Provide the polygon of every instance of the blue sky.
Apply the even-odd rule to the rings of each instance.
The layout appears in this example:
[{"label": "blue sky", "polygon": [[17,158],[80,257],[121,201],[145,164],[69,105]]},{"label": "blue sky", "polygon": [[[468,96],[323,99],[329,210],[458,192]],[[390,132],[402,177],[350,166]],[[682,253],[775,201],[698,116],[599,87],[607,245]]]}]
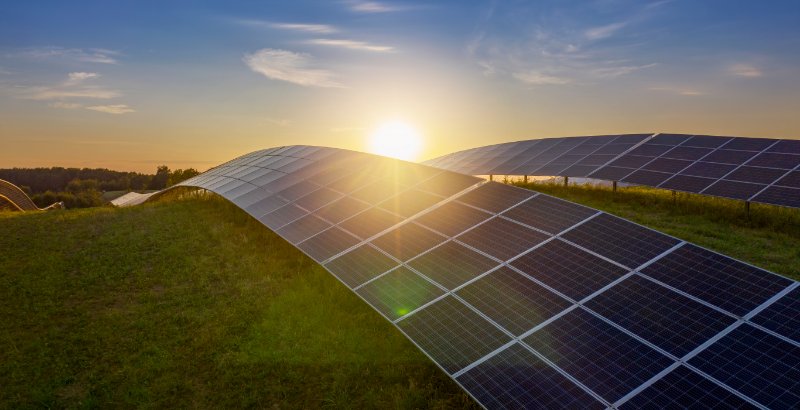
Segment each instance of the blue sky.
[{"label": "blue sky", "polygon": [[204,168],[250,150],[277,145],[301,143],[363,149],[370,131],[385,121],[400,119],[414,126],[425,136],[424,158],[463,148],[510,140],[554,136],[657,131],[794,138],[800,136],[800,1],[639,1],[617,0],[575,1],[352,1],[309,1],[45,1],[8,3],[0,16],[0,146],[0,166],[67,165],[147,170],[157,163]]}]

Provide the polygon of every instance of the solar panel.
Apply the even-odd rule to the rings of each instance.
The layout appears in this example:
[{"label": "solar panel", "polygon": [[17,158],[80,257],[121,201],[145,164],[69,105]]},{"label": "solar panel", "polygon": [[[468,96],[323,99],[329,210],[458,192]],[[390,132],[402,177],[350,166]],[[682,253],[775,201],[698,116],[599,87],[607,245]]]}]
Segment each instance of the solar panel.
[{"label": "solar panel", "polygon": [[648,408],[657,409],[673,408],[703,410],[711,408],[720,410],[729,409],[754,409],[758,408],[721,386],[684,366],[679,366],[668,374],[651,385],[630,400],[622,404],[619,408],[623,410]]},{"label": "solar panel", "polygon": [[[634,135],[556,138],[518,142],[511,145],[519,147],[516,154],[509,154],[495,146],[480,147],[431,160],[427,164],[462,173],[482,175],[493,174],[584,177],[642,185],[791,207],[800,207],[800,191],[773,188],[777,186],[800,188],[796,169],[800,166],[800,141],[786,140],[669,134],[650,135]],[[482,159],[479,161],[467,161],[466,157]]]},{"label": "solar panel", "polygon": [[483,404],[488,408],[510,409],[529,408],[545,408],[604,409],[603,404],[572,381],[548,365],[521,344],[515,344],[455,378]]},{"label": "solar panel", "polygon": [[[261,151],[187,181],[184,186],[213,187],[317,261],[397,327],[485,407],[607,408],[667,407],[711,405],[797,407],[798,329],[798,283],[590,208],[545,195],[412,164],[340,150],[303,147],[284,147],[275,151]],[[726,178],[763,178],[748,166],[776,176],[775,167],[723,165],[730,168],[720,177],[705,178],[670,172],[687,159],[665,157],[679,148],[686,148],[684,156],[719,147],[731,148],[731,138],[666,135],[660,138],[645,136],[589,137],[578,140],[512,144],[496,149],[506,163],[536,146],[545,154],[525,163],[543,170],[575,165],[601,151],[622,154],[648,140],[648,147],[636,152],[652,155],[641,169],[626,168],[627,174],[642,171],[670,174],[666,182],[693,184],[700,190],[723,182],[750,183]],[[263,174],[254,164],[296,169],[258,186],[236,178]],[[774,189],[795,190],[792,171],[782,170],[781,185],[772,182],[754,196],[778,197]],[[733,145],[757,157],[763,141]],[[479,165],[492,157],[473,151],[466,160]],[[793,144],[772,144],[769,148],[795,149]],[[309,158],[281,157],[280,152]]]},{"label": "solar panel", "polygon": [[676,239],[613,216],[606,214],[602,214],[565,233],[562,237],[567,240],[628,267],[634,269],[663,253],[679,243]]},{"label": "solar panel", "polygon": [[411,315],[406,316],[399,324],[399,328],[434,359],[446,371],[451,374],[456,372],[507,343],[513,339],[512,338],[450,295]]},{"label": "solar panel", "polygon": [[743,324],[688,361],[688,364],[729,386],[740,391],[765,406],[772,408],[796,408],[800,402],[800,361],[800,347],[777,338],[748,324]]},{"label": "solar panel", "polygon": [[669,358],[584,310],[578,307],[521,340],[610,403],[611,404],[673,363]]}]

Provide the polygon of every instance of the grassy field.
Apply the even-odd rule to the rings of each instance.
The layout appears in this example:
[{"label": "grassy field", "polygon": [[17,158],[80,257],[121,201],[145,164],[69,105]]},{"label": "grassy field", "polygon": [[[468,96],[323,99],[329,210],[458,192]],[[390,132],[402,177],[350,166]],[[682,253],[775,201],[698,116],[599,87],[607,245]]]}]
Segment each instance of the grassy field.
[{"label": "grassy field", "polygon": [[[460,408],[476,406],[457,386],[387,322],[320,267],[236,207],[216,197],[164,201],[126,209],[102,208],[21,214],[0,213],[0,403],[1,408],[191,407],[352,408]],[[800,212],[754,204],[748,219],[741,202],[680,194],[675,201],[669,192],[643,188],[625,188],[616,193],[604,188],[535,184],[528,187],[613,213],[796,279],[800,277]]]},{"label": "grassy field", "polygon": [[671,191],[645,187],[626,187],[614,192],[609,188],[589,185],[572,185],[565,187],[559,183],[535,183],[518,185],[579,203],[617,215],[655,229],[800,281],[800,210],[752,203],[749,215],[745,211],[744,202],[694,194],[678,193],[674,198]]},{"label": "grassy field", "polygon": [[0,213],[0,390],[0,408],[214,408],[225,407],[316,408],[458,408],[475,406],[468,396],[391,325],[315,263],[234,206],[217,198],[165,202],[124,209],[100,208],[24,214]]}]

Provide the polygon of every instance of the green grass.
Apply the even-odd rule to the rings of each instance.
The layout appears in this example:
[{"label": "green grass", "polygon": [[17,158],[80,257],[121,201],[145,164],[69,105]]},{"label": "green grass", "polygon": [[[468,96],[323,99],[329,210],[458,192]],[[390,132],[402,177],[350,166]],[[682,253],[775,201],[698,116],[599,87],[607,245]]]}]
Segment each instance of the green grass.
[{"label": "green grass", "polygon": [[609,188],[590,185],[571,185],[567,187],[557,183],[533,183],[518,185],[605,211],[752,264],[800,281],[800,209],[785,208],[753,203],[748,217],[743,201],[738,201],[695,194],[677,193],[674,199],[671,191],[645,187],[626,187],[614,192]]},{"label": "green grass", "polygon": [[19,214],[0,213],[0,408],[184,408],[255,407],[290,408],[459,408],[475,406],[466,394],[390,324],[314,262],[234,206],[218,198],[165,201],[126,209],[101,208]]}]

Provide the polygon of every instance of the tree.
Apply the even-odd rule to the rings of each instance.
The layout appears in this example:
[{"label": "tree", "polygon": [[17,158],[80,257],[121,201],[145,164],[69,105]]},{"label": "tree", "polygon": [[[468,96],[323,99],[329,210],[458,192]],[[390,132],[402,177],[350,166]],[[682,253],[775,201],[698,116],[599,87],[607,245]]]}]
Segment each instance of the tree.
[{"label": "tree", "polygon": [[162,165],[157,168],[157,172],[148,185],[148,189],[155,190],[160,190],[166,188],[169,178],[170,174],[170,170],[166,165]]},{"label": "tree", "polygon": [[173,185],[178,184],[186,180],[195,176],[200,175],[199,171],[193,168],[187,168],[185,169],[177,169],[169,174],[169,179],[167,182],[168,187]]}]

